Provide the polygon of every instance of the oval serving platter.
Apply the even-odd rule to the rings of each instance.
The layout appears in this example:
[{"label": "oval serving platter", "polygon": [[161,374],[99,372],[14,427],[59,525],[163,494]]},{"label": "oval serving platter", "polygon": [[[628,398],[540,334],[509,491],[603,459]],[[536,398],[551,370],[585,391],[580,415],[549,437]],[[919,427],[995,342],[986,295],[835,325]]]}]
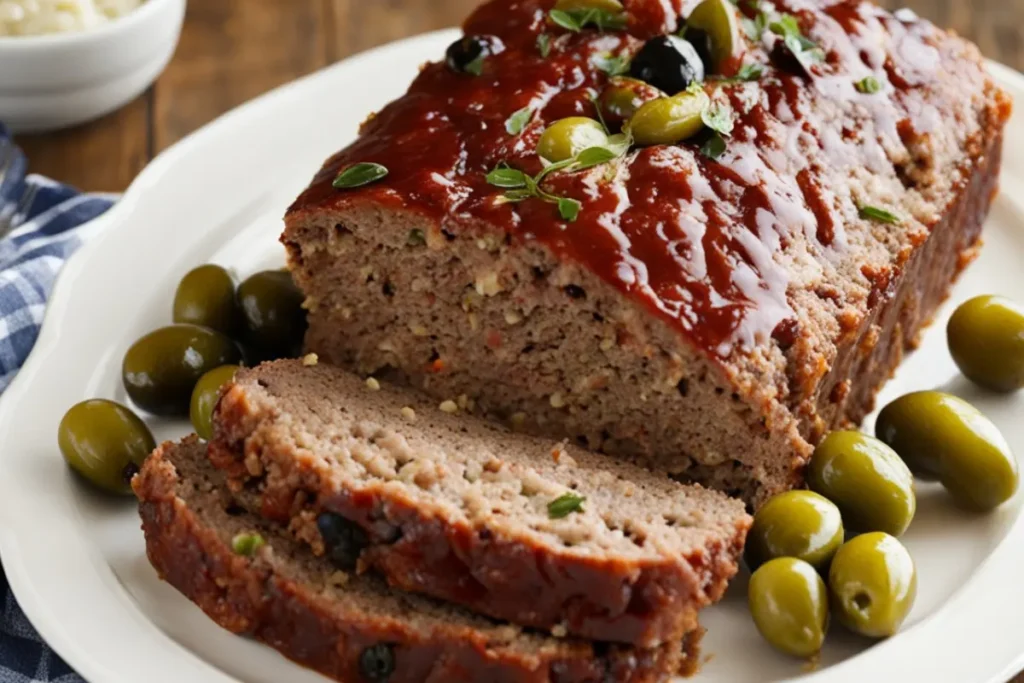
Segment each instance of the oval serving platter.
[{"label": "oval serving platter", "polygon": [[[139,177],[119,203],[91,228],[95,236],[72,258],[58,280],[37,346],[0,404],[0,555],[16,596],[33,624],[60,655],[93,683],[228,683],[310,683],[324,679],[287,661],[269,649],[225,632],[158,578],[148,562],[133,501],[112,501],[87,491],[67,470],[56,447],[56,427],[66,408],[83,399],[96,396],[127,402],[120,380],[120,360],[133,339],[169,321],[173,291],[181,275],[203,261],[221,263],[243,274],[283,264],[283,250],[277,242],[284,210],[326,157],[351,140],[364,117],[403,92],[422,62],[438,57],[458,33],[444,30],[376,49],[276,90],[228,114],[161,154]],[[1020,515],[1023,492],[992,515],[973,516],[957,512],[934,485],[919,485],[919,512],[905,539],[919,570],[919,596],[902,633],[882,643],[857,639],[835,627],[815,669],[774,653],[759,637],[746,610],[746,574],[738,576],[723,603],[705,612],[705,662],[696,682],[804,680],[808,683],[861,683],[868,680],[927,680],[931,683],[1006,683],[1024,664],[1024,592],[1019,587],[1019,568],[1024,565],[1024,523]],[[880,397],[880,404],[910,390],[939,387],[970,399],[1001,427],[1018,454],[1024,454],[1024,396],[990,396],[961,379],[946,350],[943,326],[956,304],[978,293],[998,293],[1024,300],[1020,271],[1024,252],[1024,116],[1019,107],[1007,131],[1002,188],[988,220],[981,258],[965,273],[916,352],[910,354]],[[1024,76],[993,63],[991,71],[1024,104]],[[157,439],[175,438],[190,431],[184,422],[150,420]]]}]

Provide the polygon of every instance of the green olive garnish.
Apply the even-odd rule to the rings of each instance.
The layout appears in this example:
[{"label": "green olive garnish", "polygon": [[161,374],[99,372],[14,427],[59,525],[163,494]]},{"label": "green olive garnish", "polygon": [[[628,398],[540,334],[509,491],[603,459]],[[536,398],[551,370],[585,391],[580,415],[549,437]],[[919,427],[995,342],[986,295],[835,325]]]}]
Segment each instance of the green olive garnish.
[{"label": "green olive garnish", "polygon": [[1010,392],[1024,387],[1024,308],[1005,298],[996,296],[979,296],[969,300],[958,307],[947,325],[947,339],[951,355],[963,374],[978,385],[997,392]]},{"label": "green olive garnish", "polygon": [[637,79],[623,76],[617,76],[610,79],[602,94],[599,102],[603,115],[608,122],[621,123],[632,117],[644,103],[666,96],[662,92],[650,85]]},{"label": "green olive garnish", "polygon": [[883,638],[896,633],[908,614],[916,597],[917,581],[914,563],[908,551],[897,539],[881,531],[857,536],[842,546],[835,554],[829,572],[830,602],[839,621],[853,632],[870,637]]},{"label": "green olive garnish", "polygon": [[745,559],[750,569],[755,570],[765,562],[778,557],[793,557],[806,561],[820,571],[826,567],[832,556],[844,541],[844,529],[839,509],[827,499],[813,491],[795,490],[774,496],[756,512],[745,546]]},{"label": "green olive garnish", "polygon": [[734,53],[741,44],[735,6],[728,0],[704,0],[695,8],[686,21],[687,31],[694,29],[702,31],[707,35],[710,43],[713,70],[720,73],[723,65]]},{"label": "green olive garnish", "polygon": [[185,324],[177,324],[156,330],[138,340],[130,347],[123,360],[122,377],[125,388],[131,400],[144,410],[159,415],[169,416],[184,415],[188,413],[191,395],[197,381],[208,371],[219,366],[240,363],[241,353],[237,345],[225,335],[209,328]]},{"label": "green olive garnish", "polygon": [[806,476],[809,487],[832,501],[840,510],[844,523],[851,529],[858,531],[884,531],[895,536],[901,535],[913,519],[916,509],[916,499],[911,472],[897,454],[884,443],[866,434],[854,431],[837,431],[828,435],[816,448],[808,465]]},{"label": "green olive garnish", "polygon": [[238,299],[242,312],[244,327],[244,342],[253,362],[258,361],[297,356],[300,351],[307,325],[305,310],[301,307],[304,300],[303,293],[295,284],[290,273],[282,270],[268,270],[251,275],[238,287]]},{"label": "green olive garnish", "polygon": [[537,150],[541,157],[552,163],[562,162],[571,159],[585,149],[603,146],[608,143],[608,135],[601,124],[595,120],[584,117],[568,117],[554,122],[544,130],[538,142]]},{"label": "green olive garnish", "polygon": [[709,105],[709,97],[702,91],[686,91],[669,97],[662,98],[644,103],[626,125],[631,132],[636,143],[642,145],[674,144],[694,136],[704,128],[702,115]]},{"label": "green olive garnish", "polygon": [[200,325],[214,329],[230,336],[236,331],[239,315],[235,292],[235,282],[226,269],[218,265],[208,264],[194,269],[184,276],[177,288],[173,305],[173,322]]},{"label": "green olive garnish", "polygon": [[829,623],[827,586],[813,566],[801,560],[787,557],[770,560],[752,574],[748,588],[748,606],[758,631],[777,650],[796,657],[811,657],[821,649]]},{"label": "green olive garnish", "polygon": [[928,478],[937,478],[961,506],[980,511],[993,509],[1013,496],[1019,486],[1019,471],[1017,461],[1009,446],[997,427],[972,405],[955,396],[935,391],[921,391],[902,396],[883,408],[876,421],[876,435],[899,454],[915,473]]},{"label": "green olive garnish", "polygon": [[212,415],[220,396],[220,391],[223,386],[231,381],[239,368],[235,365],[226,365],[211,370],[203,375],[196,384],[191,396],[190,407],[190,419],[194,429],[201,438],[209,440],[212,435]]},{"label": "green olive garnish", "polygon": [[71,468],[94,485],[107,492],[122,495],[131,494],[130,482],[134,474],[138,472],[146,458],[155,448],[154,438],[146,424],[130,409],[110,400],[94,399],[78,403],[66,412],[58,427],[58,444],[62,455]]}]

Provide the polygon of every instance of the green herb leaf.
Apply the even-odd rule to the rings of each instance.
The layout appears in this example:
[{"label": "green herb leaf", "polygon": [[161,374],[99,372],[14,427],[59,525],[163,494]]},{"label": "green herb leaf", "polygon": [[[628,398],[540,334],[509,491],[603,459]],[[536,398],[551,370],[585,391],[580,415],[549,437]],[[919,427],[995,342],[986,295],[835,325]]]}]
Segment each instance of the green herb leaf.
[{"label": "green herb leaf", "polygon": [[579,32],[583,29],[581,25],[577,20],[575,14],[562,10],[550,10],[549,15],[552,22],[561,27],[574,32]]},{"label": "green herb leaf", "polygon": [[592,63],[599,69],[612,77],[623,75],[629,71],[630,63],[630,59],[626,56],[616,56],[606,53],[602,55],[595,55],[592,59]]},{"label": "green herb leaf", "polygon": [[762,65],[753,63],[749,63],[742,66],[733,80],[738,81],[746,82],[758,80],[763,75],[764,69]]},{"label": "green herb leaf", "polygon": [[568,222],[574,222],[577,218],[581,209],[581,202],[571,198],[559,198],[557,202],[558,209],[561,217]]},{"label": "green herb leaf", "polygon": [[800,29],[798,21],[793,15],[781,14],[776,20],[769,23],[768,27],[774,33],[782,37],[786,46],[799,61],[805,64],[823,62],[825,57],[824,51],[813,41],[803,35]]},{"label": "green herb leaf", "polygon": [[333,187],[340,189],[347,189],[359,187],[372,183],[387,176],[389,172],[387,168],[380,164],[369,162],[363,162],[348,166],[340,172],[333,182]]},{"label": "green herb leaf", "polygon": [[549,519],[560,519],[565,517],[574,512],[583,512],[582,506],[585,501],[584,497],[571,493],[566,493],[547,504]]},{"label": "green herb leaf", "polygon": [[475,76],[480,76],[482,73],[484,61],[487,55],[483,53],[465,66],[465,71]]},{"label": "green herb leaf", "polygon": [[583,170],[605,163],[621,156],[611,149],[604,147],[592,147],[582,151],[577,155],[575,169],[578,170]]},{"label": "green herb leaf", "polygon": [[798,36],[802,34],[797,19],[793,15],[783,14],[776,20],[769,24],[769,29],[774,33],[781,36],[793,35]]},{"label": "green herb leaf", "polygon": [[528,176],[521,171],[502,165],[489,172],[486,178],[487,182],[494,186],[507,189],[522,188],[527,187],[527,180]]},{"label": "green herb leaf", "polygon": [[868,94],[874,94],[878,92],[882,89],[882,86],[878,79],[873,76],[868,76],[854,84],[859,93]]},{"label": "green herb leaf", "polygon": [[259,533],[240,533],[233,537],[232,542],[232,548],[233,552],[239,555],[250,557],[254,555],[259,548],[265,545],[265,540]]},{"label": "green herb leaf", "polygon": [[551,37],[546,33],[542,33],[537,36],[536,45],[541,57],[546,59],[549,56],[551,47]]},{"label": "green herb leaf", "polygon": [[703,122],[707,127],[721,135],[726,136],[730,135],[734,127],[734,115],[732,110],[728,107],[716,104],[705,108],[701,113],[701,117]]},{"label": "green herb leaf", "polygon": [[717,160],[727,149],[727,143],[720,133],[715,132],[702,146],[700,151],[705,156],[713,160]]},{"label": "green herb leaf", "polygon": [[895,214],[885,209],[878,207],[868,205],[859,207],[859,215],[862,219],[871,220],[875,220],[886,223],[893,224],[902,223],[902,218]]},{"label": "green herb leaf", "polygon": [[422,246],[426,244],[426,238],[423,230],[416,228],[410,230],[407,240],[407,246]]},{"label": "green herb leaf", "polygon": [[745,30],[749,38],[754,41],[759,41],[767,28],[767,17],[763,12],[759,12],[754,19],[743,18],[742,22]]},{"label": "green herb leaf", "polygon": [[505,122],[505,127],[508,133],[512,135],[518,135],[533,118],[534,112],[532,107],[529,105],[512,114]]},{"label": "green herb leaf", "polygon": [[614,13],[604,10],[597,9],[575,10],[560,10],[554,9],[549,12],[549,16],[552,22],[559,26],[573,32],[580,32],[585,26],[592,25],[603,31],[607,29],[618,30],[625,28],[627,24],[625,12]]}]

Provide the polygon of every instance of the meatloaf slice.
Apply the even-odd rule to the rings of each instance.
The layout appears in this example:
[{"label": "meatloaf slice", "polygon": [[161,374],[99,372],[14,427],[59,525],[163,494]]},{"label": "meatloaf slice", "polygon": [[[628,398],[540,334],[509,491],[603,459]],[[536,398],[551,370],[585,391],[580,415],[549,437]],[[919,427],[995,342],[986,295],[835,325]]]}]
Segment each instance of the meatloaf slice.
[{"label": "meatloaf slice", "polygon": [[[864,0],[765,0],[735,3],[741,16],[735,54],[702,87],[733,127],[720,155],[702,153],[703,136],[680,144],[637,148],[589,170],[552,172],[543,183],[546,193],[580,202],[576,220],[564,219],[554,204],[491,184],[487,175],[502,163],[533,176],[545,166],[536,151],[539,134],[553,121],[570,116],[598,117],[592,102],[608,82],[609,55],[626,62],[649,37],[676,32],[698,0],[625,0],[626,28],[566,30],[546,18],[554,0],[491,0],[472,15],[463,28],[487,47],[478,75],[456,72],[442,61],[426,66],[405,95],[369,119],[355,143],[330,158],[287,213],[283,242],[311,315],[307,345],[324,359],[369,373],[388,371],[444,400],[464,396],[474,410],[595,449],[644,459],[677,475],[740,495],[754,505],[800,481],[802,465],[826,430],[859,421],[972,256],[997,183],[1009,98],[992,80],[976,47],[905,11],[893,15]],[[331,186],[339,171],[362,161],[386,166],[388,176],[354,190]],[[795,58],[791,51],[797,33],[808,51]],[[539,36],[548,37],[547,55],[537,49]]]},{"label": "meatloaf slice", "polygon": [[[695,667],[699,630],[684,639],[648,650],[540,635],[431,600],[394,591],[376,577],[344,574],[297,543],[286,532],[235,507],[223,484],[223,476],[208,464],[203,444],[193,436],[179,444],[164,444],[148,459],[133,485],[139,499],[148,556],[159,574],[227,630],[259,639],[292,659],[345,683],[386,680],[390,683],[475,683],[482,680],[512,683],[590,683],[598,681],[641,683],[664,681],[677,671],[688,673]],[[250,555],[235,553],[236,541],[248,537],[250,549],[258,537],[265,543]]]},{"label": "meatloaf slice", "polygon": [[553,632],[650,647],[679,639],[697,627],[697,611],[720,597],[734,572],[750,520],[741,503],[714,491],[680,484],[667,476],[549,440],[512,433],[497,425],[444,411],[458,406],[444,406],[324,364],[279,361],[241,372],[225,390],[214,416],[214,436],[209,447],[210,460],[225,472],[234,491],[259,491],[259,514],[287,526],[319,554],[329,554],[342,569],[379,570],[393,586],[459,603],[482,614]]}]

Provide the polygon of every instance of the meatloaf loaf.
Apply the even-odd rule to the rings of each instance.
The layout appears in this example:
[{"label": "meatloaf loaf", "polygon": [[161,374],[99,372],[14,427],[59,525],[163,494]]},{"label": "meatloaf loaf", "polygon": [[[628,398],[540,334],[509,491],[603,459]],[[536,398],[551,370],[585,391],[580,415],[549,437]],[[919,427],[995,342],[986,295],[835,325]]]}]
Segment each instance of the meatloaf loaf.
[{"label": "meatloaf loaf", "polygon": [[290,658],[346,683],[385,681],[392,683],[475,683],[482,680],[512,683],[595,683],[599,681],[650,683],[667,680],[675,672],[693,672],[700,630],[683,640],[647,649],[538,635],[426,599],[393,591],[375,577],[345,575],[292,540],[288,534],[232,505],[221,475],[208,464],[202,443],[193,437],[179,444],[163,444],[147,461],[133,483],[140,505],[149,558],[161,576],[229,631],[258,638]]},{"label": "meatloaf loaf", "polygon": [[[366,372],[383,372],[531,431],[572,439],[590,448],[647,460],[680,476],[731,492],[754,504],[799,482],[803,463],[827,429],[858,423],[972,255],[998,182],[1003,131],[1011,106],[973,45],[905,11],[893,15],[863,0],[741,0],[733,53],[702,83],[716,115],[731,112],[732,132],[706,148],[707,136],[675,145],[636,147],[594,168],[552,172],[541,185],[547,196],[579,201],[577,213],[494,186],[487,175],[502,164],[532,175],[545,166],[535,149],[545,125],[571,115],[598,118],[593,99],[647,39],[679,31],[697,0],[624,0],[624,21],[577,26],[549,14],[555,0],[492,0],[478,9],[463,26],[483,52],[471,69],[456,70],[442,61],[426,65],[406,94],[366,121],[356,142],[330,158],[288,211],[282,240],[311,315],[307,346],[326,360]],[[389,174],[356,188],[336,189],[331,181],[357,163],[379,163]]]},{"label": "meatloaf loaf", "polygon": [[697,610],[720,598],[734,573],[750,521],[740,502],[713,491],[679,483],[663,474],[546,439],[511,433],[498,425],[450,413],[457,405],[445,406],[323,364],[278,361],[240,372],[225,389],[214,415],[209,460],[227,474],[230,488],[246,495],[259,492],[255,512],[286,527],[345,571],[376,569],[392,586],[461,604],[478,613],[551,632],[649,647],[679,640],[697,628]]}]

